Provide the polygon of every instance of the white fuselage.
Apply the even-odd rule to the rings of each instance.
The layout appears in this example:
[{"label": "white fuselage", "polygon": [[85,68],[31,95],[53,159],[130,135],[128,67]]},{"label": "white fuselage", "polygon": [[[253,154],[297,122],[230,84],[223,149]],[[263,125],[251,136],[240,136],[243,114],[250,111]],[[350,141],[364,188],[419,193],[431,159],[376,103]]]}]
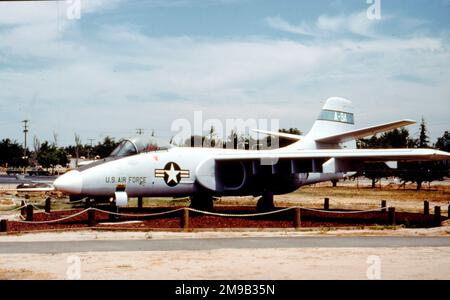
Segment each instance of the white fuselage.
[{"label": "white fuselage", "polygon": [[[123,186],[129,197],[144,196],[148,197],[157,196],[187,196],[206,191],[217,196],[224,195],[259,195],[265,190],[259,185],[249,185],[244,182],[248,176],[244,177],[238,187],[209,189],[210,187],[205,181],[210,180],[215,180],[215,174],[211,174],[211,178],[199,178],[199,168],[205,162],[211,161],[219,153],[235,153],[242,150],[233,150],[210,148],[199,148],[175,147],[167,150],[144,153],[123,158],[80,171],[80,187],[72,191],[65,191],[70,194],[86,196],[113,196],[118,186]],[[303,174],[292,174],[288,178],[282,177],[285,186],[274,189],[275,194],[292,192],[301,186],[329,180],[343,178],[344,174],[305,173]],[[182,173],[186,175],[170,178],[165,174],[170,172],[170,168],[164,170],[165,166],[171,163],[175,163],[181,168],[174,173]]]},{"label": "white fuselage", "polygon": [[[355,149],[355,142],[325,144],[316,142],[321,137],[351,130],[354,126],[351,102],[345,99],[337,98],[329,98],[326,103],[318,119],[314,124],[309,133],[298,141],[287,147],[272,150],[252,151],[216,148],[200,148],[174,147],[163,150],[146,152],[117,159],[87,168],[72,171],[57,179],[54,183],[56,189],[70,195],[93,197],[112,197],[116,191],[125,191],[129,197],[144,196],[189,196],[199,194],[207,194],[219,196],[228,195],[236,195],[240,196],[251,195],[257,196],[267,192],[278,194],[288,193],[294,191],[303,185],[311,184],[323,181],[342,179],[346,174],[337,172],[322,172],[321,166],[326,161],[312,161],[312,166],[294,166],[294,161],[284,161],[279,164],[266,164],[261,162],[266,155],[273,156],[285,152],[297,152],[321,149]],[[253,154],[261,159],[245,159],[225,162],[218,158],[242,153]]]}]

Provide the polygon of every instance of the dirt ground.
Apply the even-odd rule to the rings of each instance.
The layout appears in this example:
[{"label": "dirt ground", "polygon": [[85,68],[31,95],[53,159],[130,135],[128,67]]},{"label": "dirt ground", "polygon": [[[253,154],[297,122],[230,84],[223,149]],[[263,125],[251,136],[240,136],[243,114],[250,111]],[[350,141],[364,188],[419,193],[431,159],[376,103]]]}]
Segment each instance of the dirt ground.
[{"label": "dirt ground", "polygon": [[[330,209],[343,209],[366,210],[378,208],[382,200],[387,200],[387,207],[395,207],[397,211],[414,212],[423,212],[423,201],[427,200],[430,204],[430,210],[437,206],[441,206],[441,210],[442,214],[447,214],[450,201],[450,178],[445,181],[441,182],[434,182],[429,185],[424,185],[422,189],[417,192],[415,184],[408,184],[404,186],[393,180],[382,180],[373,190],[371,187],[371,182],[367,180],[349,181],[343,181],[339,182],[337,187],[332,187],[331,183],[326,182],[310,186],[305,186],[292,193],[275,197],[275,204],[279,206],[299,206],[311,208],[322,208],[325,196],[330,199]],[[244,205],[256,205],[257,198],[249,197],[228,197],[217,200],[217,204]]]},{"label": "dirt ground", "polygon": [[[0,279],[73,279],[73,259],[80,261],[80,279],[265,279],[367,279],[371,269],[371,257],[379,258],[379,279],[450,279],[450,247],[428,248],[313,248],[291,249],[225,249],[205,251],[106,252],[69,253],[59,254],[0,254]],[[387,200],[389,206],[395,206],[398,211],[420,212],[423,208],[423,200],[430,200],[430,210],[435,206],[441,206],[442,214],[447,214],[448,204],[450,200],[450,180],[445,182],[427,186],[421,191],[416,191],[413,185],[401,186],[395,183],[386,181],[381,187],[372,190],[368,181],[339,183],[337,188],[333,188],[327,183],[301,188],[298,192],[275,197],[275,203],[280,206],[301,206],[313,208],[322,208],[324,197],[330,197],[330,209],[357,209],[361,210],[379,208],[381,200]],[[10,241],[42,241],[111,239],[213,238],[218,237],[331,235],[340,236],[357,235],[450,236],[450,223],[445,223],[443,227],[426,229],[384,228],[377,230],[368,229],[358,230],[331,230],[325,229],[297,231],[289,230],[274,232],[267,230],[192,232],[118,232],[78,231],[16,235],[0,235],[0,243]],[[17,206],[24,197],[13,192],[2,192],[0,196],[1,217],[15,218],[18,214],[4,212]],[[248,197],[220,198],[216,203],[220,205],[256,205],[256,198]],[[145,205],[181,205],[188,204],[187,200],[145,199]],[[67,199],[54,195],[53,202],[63,208],[68,208]],[[46,195],[37,195],[28,200],[39,205]],[[135,205],[135,199],[130,204]]]},{"label": "dirt ground", "polygon": [[[131,279],[173,279],[186,280],[230,279],[251,280],[346,279],[354,280],[378,279],[450,279],[450,248],[379,248],[375,249],[365,248],[326,248],[282,249],[241,249],[237,250],[225,249],[205,251],[134,252],[97,252],[61,254],[9,254],[0,256],[0,279]],[[379,273],[373,273],[374,266]],[[74,265],[79,273],[74,273]]]}]

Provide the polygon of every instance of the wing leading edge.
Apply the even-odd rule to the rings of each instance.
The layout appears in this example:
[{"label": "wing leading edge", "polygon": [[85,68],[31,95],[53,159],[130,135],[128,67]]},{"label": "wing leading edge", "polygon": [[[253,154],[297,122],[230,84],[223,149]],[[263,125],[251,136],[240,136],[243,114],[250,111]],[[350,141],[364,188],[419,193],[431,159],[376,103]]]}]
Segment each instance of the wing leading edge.
[{"label": "wing leading edge", "polygon": [[293,152],[294,151],[252,151],[247,153],[243,152],[235,153],[223,153],[215,157],[215,161],[231,161],[248,160],[279,159],[301,160],[316,159],[328,159],[333,158],[352,161],[386,162],[387,161],[427,161],[446,160],[450,159],[450,153],[438,150],[430,149],[353,149],[351,150],[345,149],[343,150],[301,150]]}]

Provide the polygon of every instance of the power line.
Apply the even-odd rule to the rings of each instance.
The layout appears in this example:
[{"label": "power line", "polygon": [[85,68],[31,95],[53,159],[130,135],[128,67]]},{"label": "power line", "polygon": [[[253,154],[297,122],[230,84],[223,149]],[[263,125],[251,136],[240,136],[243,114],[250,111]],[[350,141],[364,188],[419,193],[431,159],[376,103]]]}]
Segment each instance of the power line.
[{"label": "power line", "polygon": [[136,128],[136,132],[138,135],[142,135],[144,133],[144,129],[142,128],[138,128],[137,130]]}]

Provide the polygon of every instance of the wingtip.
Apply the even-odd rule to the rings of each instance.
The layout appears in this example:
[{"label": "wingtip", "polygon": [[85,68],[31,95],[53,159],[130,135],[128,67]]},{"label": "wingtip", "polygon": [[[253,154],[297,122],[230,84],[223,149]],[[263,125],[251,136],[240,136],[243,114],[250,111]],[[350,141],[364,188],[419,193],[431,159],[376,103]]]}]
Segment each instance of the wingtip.
[{"label": "wingtip", "polygon": [[450,153],[445,151],[439,150],[437,150],[437,154],[440,155],[441,155],[447,158],[448,159],[450,159]]},{"label": "wingtip", "polygon": [[418,123],[414,120],[410,119],[404,119],[401,121],[409,124],[407,125],[412,125]]}]

